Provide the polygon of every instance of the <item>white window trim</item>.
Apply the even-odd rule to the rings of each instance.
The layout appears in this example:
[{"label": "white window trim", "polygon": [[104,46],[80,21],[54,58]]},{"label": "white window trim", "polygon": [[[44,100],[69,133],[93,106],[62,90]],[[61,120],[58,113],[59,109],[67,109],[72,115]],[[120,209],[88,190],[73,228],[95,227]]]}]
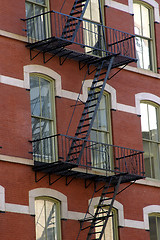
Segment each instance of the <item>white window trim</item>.
[{"label": "white window trim", "polygon": [[160,97],[159,97],[155,95],[150,93],[143,92],[141,93],[135,94],[135,98],[136,110],[138,115],[141,115],[140,108],[140,102],[143,100],[145,100],[153,102],[159,105],[160,105]]},{"label": "white window trim", "polygon": [[4,187],[0,185],[0,211],[2,211],[2,212],[6,210],[5,207],[5,188]]},{"label": "white window trim", "polygon": [[[125,225],[124,212],[123,205],[119,202],[115,200],[113,206],[118,212],[118,225],[124,227]],[[92,201],[89,209],[89,212],[94,215],[94,209],[97,204],[98,206],[98,203],[100,199],[100,197],[96,197],[91,200],[90,198],[88,205],[89,203],[90,205],[90,201]],[[111,202],[111,200],[107,200],[103,203],[109,205]]]},{"label": "white window trim", "polygon": [[31,215],[35,215],[35,199],[38,197],[45,197],[43,196],[54,198],[60,201],[61,205],[61,218],[67,219],[68,217],[68,210],[67,197],[63,194],[58,191],[52,189],[46,188],[38,188],[29,191],[29,212]]},{"label": "white window trim", "polygon": [[[117,2],[113,0],[105,0],[105,5],[122,11],[132,14],[134,13],[133,8],[133,0],[128,0],[128,5],[127,5],[120,3]],[[160,17],[159,8],[159,4],[154,0],[141,0],[142,2],[147,3],[154,8],[154,21],[158,23],[160,23]]]},{"label": "white window trim", "polygon": [[149,230],[149,214],[154,213],[160,213],[160,205],[150,205],[143,208],[144,225],[146,230]]},{"label": "white window trim", "polygon": [[[63,97],[68,99],[77,100],[78,94],[78,93],[65,90],[62,89],[62,86],[61,77],[58,73],[51,69],[40,65],[28,65],[24,66],[24,81],[22,80],[0,75],[0,83],[3,83],[8,85],[30,89],[30,73],[38,73],[46,75],[51,78],[54,79],[55,83],[55,96]],[[112,87],[109,85],[107,83],[104,90],[111,94],[111,107],[112,109],[121,111],[133,114],[140,115],[140,101],[143,100],[149,100],[154,102],[160,104],[160,98],[157,96],[150,93],[139,93],[135,94],[135,106],[125,105],[127,104],[122,104],[117,102],[116,90]],[[88,89],[91,85],[93,79],[89,79],[84,82],[83,88],[83,92],[80,96],[80,100],[84,101],[87,99]],[[152,73],[152,75],[151,75],[147,73],[151,71],[145,71],[146,75],[149,76],[159,79],[160,79],[160,78],[159,74]],[[126,70],[133,71],[132,67],[128,67]],[[144,71],[140,72],[137,73],[145,74],[144,73]]]}]

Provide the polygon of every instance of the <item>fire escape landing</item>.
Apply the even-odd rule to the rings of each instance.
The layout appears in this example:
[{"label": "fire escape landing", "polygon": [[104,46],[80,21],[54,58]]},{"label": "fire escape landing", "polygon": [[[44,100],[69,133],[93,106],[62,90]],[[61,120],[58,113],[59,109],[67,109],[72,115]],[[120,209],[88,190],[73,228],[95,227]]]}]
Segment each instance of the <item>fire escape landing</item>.
[{"label": "fire escape landing", "polygon": [[[49,175],[49,183],[52,184],[61,178],[65,176],[67,186],[74,178],[80,178],[85,179],[85,186],[88,187],[92,181],[105,183],[102,192],[100,200],[95,214],[88,218],[83,219],[78,237],[81,231],[88,229],[87,240],[101,240],[108,220],[111,215],[111,210],[120,184],[144,178],[143,152],[132,149],[122,147],[94,141],[90,140],[90,134],[107,80],[108,80],[111,69],[125,65],[136,61],[135,52],[135,36],[100,24],[82,19],[89,0],[75,0],[70,15],[68,15],[54,11],[50,11],[24,20],[27,26],[27,30],[28,42],[27,46],[30,50],[30,56],[32,60],[41,53],[43,54],[43,59],[45,63],[52,59],[53,57],[58,56],[61,64],[63,64],[67,58],[78,61],[81,70],[85,65],[89,68],[91,65],[95,66],[95,75],[85,103],[81,118],[74,137],[60,134],[39,139],[32,141],[33,149],[33,158],[35,163],[33,170],[35,171],[36,181],[40,180],[47,175]],[[112,199],[108,209],[102,218],[102,208],[105,204],[105,200]],[[58,177],[53,181],[50,176],[54,173]],[[91,223],[86,227],[82,227],[85,222]],[[38,178],[39,172],[44,173]],[[108,194],[114,194],[108,198]]]}]

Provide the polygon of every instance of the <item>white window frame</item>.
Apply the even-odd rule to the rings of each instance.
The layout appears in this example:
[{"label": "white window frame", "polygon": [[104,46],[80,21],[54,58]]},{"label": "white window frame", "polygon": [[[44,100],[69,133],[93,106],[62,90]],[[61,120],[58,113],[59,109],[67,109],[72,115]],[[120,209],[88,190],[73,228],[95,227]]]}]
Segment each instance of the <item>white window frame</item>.
[{"label": "white window frame", "polygon": [[[150,65],[150,69],[146,69],[146,70],[150,70],[156,72],[157,72],[156,54],[155,39],[154,22],[154,7],[143,1],[135,0],[133,3],[133,5],[136,4],[143,6],[149,10],[149,15],[150,31],[150,38],[142,35],[136,35],[136,40],[140,39],[145,40],[147,40],[149,44],[149,57]],[[145,68],[138,65],[138,62],[137,65],[140,68],[145,69]],[[142,22],[143,24],[143,21]],[[143,31],[143,28],[142,29]],[[143,56],[143,53],[142,54]]]},{"label": "white window frame", "polygon": [[[142,136],[143,142],[144,144],[145,142],[149,144],[150,146],[153,142],[153,144],[157,144],[157,147],[158,157],[160,153],[160,124],[159,118],[160,116],[160,107],[159,105],[154,103],[150,101],[149,101],[144,100],[140,102],[140,104],[143,103],[147,105],[147,109],[149,104],[150,105],[154,107],[155,107],[156,111],[156,115],[158,131],[158,140],[156,141],[151,139],[143,138]],[[149,159],[151,168],[150,171],[150,176],[146,176],[148,177],[158,179],[160,179],[160,172],[159,170],[159,176],[157,176],[158,173],[155,172],[155,168],[157,169],[159,169],[155,167],[155,161],[159,161],[157,164],[160,164],[160,160],[160,159],[155,159],[154,158],[153,163],[151,159]],[[145,152],[144,154],[144,164],[145,162]],[[148,112],[147,113],[147,117],[149,117]],[[149,151],[150,155],[151,155],[151,153],[153,152]],[[156,176],[153,176],[153,172],[155,175]]]}]

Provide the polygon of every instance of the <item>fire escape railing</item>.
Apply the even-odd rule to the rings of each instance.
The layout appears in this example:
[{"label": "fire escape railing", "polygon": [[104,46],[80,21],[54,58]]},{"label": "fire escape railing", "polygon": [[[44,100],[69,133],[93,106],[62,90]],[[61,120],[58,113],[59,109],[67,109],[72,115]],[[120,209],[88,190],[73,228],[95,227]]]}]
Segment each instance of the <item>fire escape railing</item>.
[{"label": "fire escape railing", "polygon": [[[39,15],[34,16],[27,19],[22,19],[26,22],[28,41],[28,46],[35,45],[41,46],[44,44],[48,45],[52,41],[59,40],[59,47],[63,46],[66,44],[61,45],[60,42],[61,41],[65,42],[71,48],[79,52],[86,53],[90,53],[101,56],[106,56],[110,54],[118,54],[132,59],[136,59],[135,52],[135,35],[129,34],[125,32],[121,31],[93,22],[83,19],[78,18],[61,13],[54,11],[50,11]],[[58,45],[52,45],[52,50],[58,47]],[[76,31],[74,26],[77,25],[77,21],[79,26]],[[72,47],[74,43],[78,47]]]},{"label": "fire escape railing", "polygon": [[[140,176],[144,176],[143,152],[136,150],[108,144],[89,140],[84,140],[84,139],[68,136],[61,134],[59,134],[32,141],[33,149],[33,160],[37,162],[46,163],[52,163],[60,161],[67,163],[71,163],[78,167],[86,168],[89,170],[97,169],[117,173],[126,173],[135,175]],[[75,146],[75,151],[78,157],[78,149],[81,144],[85,141],[85,147],[81,159],[77,160],[71,159],[71,156],[69,156],[69,151],[71,147],[73,140],[76,140],[77,146]]]}]

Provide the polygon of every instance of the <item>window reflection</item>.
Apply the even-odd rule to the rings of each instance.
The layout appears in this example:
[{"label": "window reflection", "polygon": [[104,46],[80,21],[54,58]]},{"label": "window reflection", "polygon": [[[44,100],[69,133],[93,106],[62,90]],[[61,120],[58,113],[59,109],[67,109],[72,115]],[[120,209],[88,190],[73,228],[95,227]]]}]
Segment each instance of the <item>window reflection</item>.
[{"label": "window reflection", "polygon": [[154,178],[160,179],[160,170],[159,145],[159,135],[158,116],[158,107],[155,106],[148,103],[142,103],[140,104],[141,108],[141,125],[143,141],[144,155],[146,176]]},{"label": "window reflection", "polygon": [[43,0],[35,0],[29,1],[31,0],[26,0],[25,4],[26,12],[26,18],[32,18],[28,21],[27,22],[27,33],[28,37],[33,39],[40,40],[44,39],[49,36],[49,27],[47,26],[49,23],[49,21],[45,15],[42,15],[38,17],[34,18],[31,17],[45,13],[47,10],[47,1]]},{"label": "window reflection", "polygon": [[150,240],[159,240],[160,238],[160,216],[159,214],[155,215],[157,214],[153,215],[155,214],[149,216],[149,224]]},{"label": "window reflection", "polygon": [[[102,235],[102,240],[118,240],[118,227],[117,210],[113,208],[112,209],[112,210],[106,226],[104,232],[103,237]],[[99,239],[100,234],[102,230],[103,222],[104,221],[99,221],[99,226],[96,226],[96,232],[99,232],[97,233],[96,234],[96,239]],[[107,213],[108,207],[102,207],[101,212],[101,214],[99,214],[99,217],[102,217],[106,215]],[[96,209],[95,210],[96,212]]]},{"label": "window reflection", "polygon": [[[106,144],[111,142],[111,138],[110,121],[109,110],[110,112],[110,104],[109,95],[103,95],[98,109],[97,114],[94,121],[90,136],[91,140],[97,142],[92,148],[92,162],[93,166],[106,169],[111,169],[111,147],[110,147],[107,145]],[[104,142],[104,146],[103,144]]]},{"label": "window reflection", "polygon": [[136,56],[138,60],[137,65],[138,67],[150,70],[152,70],[151,55],[151,50],[152,38],[151,34],[150,17],[150,10],[145,6],[139,3],[134,3],[134,28],[136,36],[135,40],[136,50]]},{"label": "window reflection", "polygon": [[35,204],[35,214],[36,232],[36,240],[58,240],[60,239],[60,235],[59,231],[60,227],[58,224],[60,225],[59,212],[59,204],[58,202],[51,199],[45,198],[43,199],[36,199]]},{"label": "window reflection", "polygon": [[33,147],[34,156],[37,157],[37,162],[40,158],[41,161],[45,161],[50,162],[55,161],[56,155],[55,156],[56,148],[56,144],[55,139],[48,137],[54,134],[54,130],[53,128],[54,124],[53,113],[53,103],[54,99],[52,94],[53,86],[51,81],[50,81],[38,74],[32,74],[30,78],[30,101],[31,105],[32,123],[32,139],[34,140],[40,140],[38,141],[34,142]]},{"label": "window reflection", "polygon": [[87,8],[84,14],[84,18],[90,21],[91,22],[84,22],[83,25],[83,30],[84,40],[86,47],[85,49],[87,53],[90,53],[96,55],[103,56],[102,51],[104,48],[104,43],[103,26],[101,25],[97,25],[94,23],[103,24],[101,23],[100,14],[100,10],[99,1],[97,0],[90,0],[88,4]]}]

